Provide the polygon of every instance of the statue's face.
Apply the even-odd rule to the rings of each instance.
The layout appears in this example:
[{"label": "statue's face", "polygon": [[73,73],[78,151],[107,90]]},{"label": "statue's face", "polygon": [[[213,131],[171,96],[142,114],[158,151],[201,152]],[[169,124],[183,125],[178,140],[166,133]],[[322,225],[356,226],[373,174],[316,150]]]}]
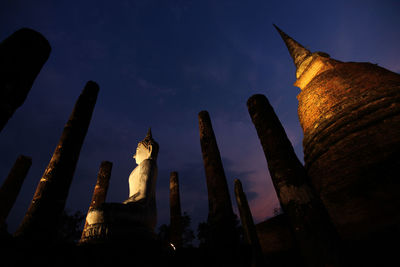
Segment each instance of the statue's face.
[{"label": "statue's face", "polygon": [[135,158],[136,162],[138,165],[144,160],[149,158],[150,156],[151,151],[143,145],[144,144],[139,143],[137,148],[136,150],[136,154],[132,157]]}]

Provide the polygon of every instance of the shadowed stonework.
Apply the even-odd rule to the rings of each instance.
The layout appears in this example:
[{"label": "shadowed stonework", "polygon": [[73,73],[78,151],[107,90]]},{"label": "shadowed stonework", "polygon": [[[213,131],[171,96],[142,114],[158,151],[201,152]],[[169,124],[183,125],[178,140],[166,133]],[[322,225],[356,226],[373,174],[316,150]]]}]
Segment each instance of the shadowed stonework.
[{"label": "shadowed stonework", "polygon": [[16,200],[26,176],[32,164],[32,158],[22,155],[18,157],[6,179],[2,185],[0,189],[0,231],[3,227],[8,215]]},{"label": "shadowed stonework", "polygon": [[31,88],[33,83],[50,54],[51,48],[47,40],[39,33],[26,27],[17,31],[0,43],[0,133],[7,122],[18,108],[23,104]]},{"label": "shadowed stonework", "polygon": [[223,258],[230,254],[235,253],[238,245],[238,235],[234,225],[235,221],[233,210],[228,187],[224,171],[220,154],[214,132],[212,126],[210,117],[207,111],[201,111],[198,116],[199,120],[200,141],[206,177],[209,207],[208,222],[210,229],[210,247],[212,247],[214,253]]},{"label": "shadowed stonework", "polygon": [[38,185],[30,206],[15,236],[27,240],[42,242],[54,242],[59,217],[64,209],[81,148],[89,126],[99,89],[98,85],[94,81],[89,81],[83,90],[76,103],[68,121],[65,126],[62,135],[53,155]]},{"label": "shadowed stonework", "polygon": [[179,181],[177,172],[171,172],[170,177],[170,236],[171,242],[176,248],[180,248],[182,245],[182,222],[181,205],[180,200]]},{"label": "shadowed stonework", "polygon": [[[101,204],[105,202],[109,185],[109,181],[111,176],[112,167],[112,163],[108,161],[103,161],[100,166],[99,172],[97,178],[97,180],[92,197],[92,198],[88,211],[88,213],[93,209],[100,207]],[[85,220],[85,224],[83,230],[82,229],[82,234],[80,242],[85,242],[85,237],[90,235],[85,233],[88,231],[86,230],[87,226],[87,220]]]},{"label": "shadowed stonework", "polygon": [[267,266],[265,263],[256,229],[251,212],[250,208],[247,201],[247,198],[243,190],[242,184],[239,179],[234,179],[234,185],[235,195],[239,211],[243,229],[245,242],[249,245],[250,249],[250,262],[252,267],[258,267]]},{"label": "shadowed stonework", "polygon": [[283,128],[279,120],[265,96],[261,95],[255,95],[248,99],[247,105],[249,112],[256,129],[268,163],[269,172],[283,210],[287,214],[296,239],[305,261],[310,266],[340,266],[339,253],[340,241],[335,229],[329,218],[328,214],[317,195],[307,182],[307,176],[304,168],[299,161]]}]

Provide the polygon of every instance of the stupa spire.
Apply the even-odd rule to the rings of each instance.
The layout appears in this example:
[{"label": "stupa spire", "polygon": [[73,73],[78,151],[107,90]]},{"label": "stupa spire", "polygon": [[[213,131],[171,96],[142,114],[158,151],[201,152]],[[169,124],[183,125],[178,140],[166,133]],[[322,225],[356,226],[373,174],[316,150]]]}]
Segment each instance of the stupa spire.
[{"label": "stupa spire", "polygon": [[289,36],[278,27],[274,24],[273,25],[279,33],[286,45],[292,58],[297,69],[299,69],[302,62],[310,55],[311,55],[311,52],[305,48],[300,44]]},{"label": "stupa spire", "polygon": [[140,141],[141,143],[146,144],[152,141],[153,141],[151,129],[151,126],[148,130],[148,131],[145,137],[142,141]]},{"label": "stupa spire", "polygon": [[151,126],[148,130],[147,134],[145,138],[148,139],[152,139],[152,137]]}]

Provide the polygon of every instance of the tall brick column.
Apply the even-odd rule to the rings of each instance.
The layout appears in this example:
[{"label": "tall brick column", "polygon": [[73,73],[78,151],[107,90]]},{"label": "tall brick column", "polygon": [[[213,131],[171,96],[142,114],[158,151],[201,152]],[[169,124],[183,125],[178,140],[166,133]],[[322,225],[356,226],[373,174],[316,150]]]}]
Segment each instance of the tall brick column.
[{"label": "tall brick column", "polygon": [[[100,207],[101,204],[105,202],[108,190],[109,185],[109,181],[111,177],[112,166],[112,162],[107,161],[103,161],[100,166],[97,178],[97,180],[93,193],[91,202],[89,207],[88,212],[92,210],[93,209]],[[80,242],[84,242],[85,236],[86,238],[86,232],[87,222],[85,219],[85,224],[83,229],[81,238]]]},{"label": "tall brick column", "polygon": [[182,236],[183,232],[182,225],[182,218],[180,198],[179,181],[177,172],[171,172],[170,177],[170,233],[171,243],[177,248],[182,247]]},{"label": "tall brick column", "polygon": [[266,266],[264,258],[257,233],[256,227],[255,226],[250,208],[248,204],[247,198],[243,190],[242,184],[239,179],[234,179],[234,185],[235,195],[239,211],[243,229],[245,241],[250,246],[251,252],[251,257],[250,259],[252,267],[259,267]]},{"label": "tall brick column", "polygon": [[317,195],[307,182],[308,177],[304,168],[298,159],[290,142],[281,124],[272,107],[264,95],[253,95],[247,102],[249,112],[256,129],[268,163],[269,172],[279,200],[283,210],[288,216],[299,247],[308,266],[339,266],[339,249],[340,243],[338,235],[333,225],[325,208]]},{"label": "tall brick column", "polygon": [[33,241],[42,242],[54,241],[59,217],[63,212],[71,183],[84,139],[86,135],[96,101],[99,89],[98,85],[94,81],[89,81],[78,99],[68,121],[65,126],[62,135],[53,155],[38,185],[30,206],[20,226],[14,236]]},{"label": "tall brick column", "polygon": [[17,31],[0,43],[0,133],[7,122],[18,108],[23,104],[31,88],[33,83],[50,54],[51,48],[47,40],[39,33],[26,27]]},{"label": "tall brick column", "polygon": [[16,200],[26,176],[31,166],[32,162],[32,158],[22,155],[20,155],[15,162],[6,179],[2,185],[0,189],[0,229],[4,224],[8,215],[12,208]]},{"label": "tall brick column", "polygon": [[211,247],[215,247],[218,250],[234,250],[238,242],[238,235],[235,229],[235,217],[233,211],[228,187],[219,151],[209,115],[207,111],[202,111],[198,114],[199,119],[200,141],[205,170],[208,193],[209,207],[208,222],[210,229],[210,233]]}]

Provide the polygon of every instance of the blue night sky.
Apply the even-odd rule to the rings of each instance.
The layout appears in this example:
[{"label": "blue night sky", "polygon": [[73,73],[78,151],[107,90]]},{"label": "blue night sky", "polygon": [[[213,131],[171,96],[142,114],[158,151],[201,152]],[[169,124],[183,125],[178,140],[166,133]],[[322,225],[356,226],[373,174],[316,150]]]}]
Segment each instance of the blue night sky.
[{"label": "blue night sky", "polygon": [[208,204],[204,170],[200,147],[197,114],[206,109],[210,114],[223,162],[234,206],[233,178],[242,179],[256,223],[271,217],[278,202],[270,180],[266,161],[254,127],[248,114],[246,102],[251,95],[261,93],[267,96],[285,128],[298,156],[302,160],[302,132],[298,121],[296,96],[300,90],[293,86],[295,79],[295,67],[283,42],[271,23],[274,23],[299,42],[312,51],[325,51],[338,60],[376,63],[395,72],[400,72],[400,1],[379,0],[375,1],[168,1],[37,1],[2,0],[0,4],[0,40],[4,39],[20,28],[27,27],[37,30],[48,39],[52,47],[50,56],[37,78],[23,106],[19,108],[0,134],[0,184],[4,180],[19,154],[32,157],[33,163],[8,220],[10,232],[14,232],[23,218],[39,181],[52,155],[77,98],[88,80],[96,81],[101,86],[98,99],[73,180],[66,207],[71,213],[79,209],[85,214],[89,205],[101,161],[107,160],[114,163],[107,202],[120,202],[128,198],[128,176],[136,165],[133,158],[137,145],[151,126],[154,138],[160,145],[157,188],[158,224],[169,223],[169,176],[171,171],[179,172],[182,209],[192,217],[192,228],[196,228],[198,223],[206,220]]}]

